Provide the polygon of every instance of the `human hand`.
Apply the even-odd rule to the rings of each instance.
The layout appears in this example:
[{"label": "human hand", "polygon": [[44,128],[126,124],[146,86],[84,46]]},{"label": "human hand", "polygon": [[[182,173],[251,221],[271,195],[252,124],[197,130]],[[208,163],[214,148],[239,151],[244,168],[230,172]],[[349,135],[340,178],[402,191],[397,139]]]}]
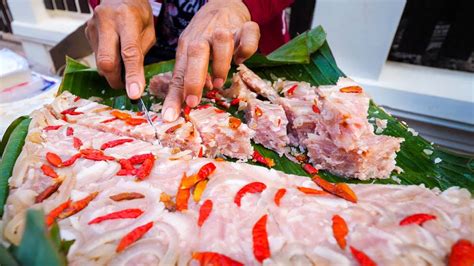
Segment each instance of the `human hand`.
[{"label": "human hand", "polygon": [[247,8],[241,0],[209,0],[196,14],[181,35],[179,39],[176,55],[176,61],[172,79],[169,86],[169,91],[164,103],[163,112],[164,121],[175,121],[179,115],[183,98],[188,106],[193,107],[197,106],[200,102],[203,88],[206,83],[206,79],[208,72],[209,59],[212,58],[212,85],[217,88],[221,88],[226,80],[232,58],[236,64],[240,64],[257,51],[260,34],[258,24],[250,20],[250,14]]},{"label": "human hand", "polygon": [[155,34],[152,11],[148,0],[102,0],[100,5],[95,8],[93,16],[87,23],[86,31],[86,35],[95,54],[99,74],[106,78],[111,87],[116,88],[123,88],[123,83],[121,79],[121,67],[120,63],[122,59],[125,67],[125,86],[128,96],[132,99],[137,99],[141,97],[145,86],[144,70],[143,66],[144,56],[155,42]]}]

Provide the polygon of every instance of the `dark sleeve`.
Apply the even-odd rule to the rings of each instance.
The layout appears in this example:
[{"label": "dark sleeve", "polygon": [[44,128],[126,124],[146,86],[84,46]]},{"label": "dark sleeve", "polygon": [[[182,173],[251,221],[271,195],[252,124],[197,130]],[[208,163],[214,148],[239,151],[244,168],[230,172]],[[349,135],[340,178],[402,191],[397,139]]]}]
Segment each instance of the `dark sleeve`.
[{"label": "dark sleeve", "polygon": [[253,21],[260,25],[264,25],[271,21],[276,17],[281,16],[283,10],[290,6],[295,0],[243,0],[244,4],[246,5],[250,12]]}]

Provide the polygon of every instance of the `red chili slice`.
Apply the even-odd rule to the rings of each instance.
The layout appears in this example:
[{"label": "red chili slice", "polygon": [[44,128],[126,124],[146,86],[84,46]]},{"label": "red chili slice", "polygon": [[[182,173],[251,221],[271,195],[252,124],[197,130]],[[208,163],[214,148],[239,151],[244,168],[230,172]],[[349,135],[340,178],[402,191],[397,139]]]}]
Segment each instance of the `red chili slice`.
[{"label": "red chili slice", "polygon": [[293,85],[290,89],[289,88],[287,92],[288,96],[292,96],[294,93],[294,92],[298,86],[298,84]]},{"label": "red chili slice", "polygon": [[68,109],[67,109],[61,112],[62,115],[80,115],[84,113],[82,112],[78,112],[74,111],[78,108],[77,107],[73,107]]},{"label": "red chili slice", "polygon": [[349,231],[347,225],[345,221],[342,217],[338,215],[334,215],[332,218],[332,228],[334,237],[336,240],[341,249],[345,250],[346,244],[346,237]]},{"label": "red chili slice", "polygon": [[216,108],[214,109],[215,113],[225,113],[225,111],[221,109]]},{"label": "red chili slice", "polygon": [[253,154],[253,160],[266,166],[270,168],[274,166],[275,164],[273,159],[266,157],[265,157],[259,153],[259,152],[255,150]]},{"label": "red chili slice", "polygon": [[203,157],[203,148],[201,145],[198,155],[198,157],[201,158]]},{"label": "red chili slice", "polygon": [[115,158],[114,157],[105,155],[102,150],[88,149],[83,149],[85,150],[81,150],[82,157],[86,159],[97,161],[104,161],[111,160],[115,160]]},{"label": "red chili slice", "polygon": [[45,131],[50,131],[59,129],[59,128],[63,126],[61,125],[53,125],[51,126],[47,126],[42,129]]},{"label": "red chili slice", "polygon": [[70,166],[75,163],[76,160],[81,157],[81,154],[76,154],[74,155],[70,158],[62,163],[62,167],[66,167]]},{"label": "red chili slice", "polygon": [[286,193],[286,189],[284,188],[279,189],[277,192],[276,192],[274,197],[274,201],[277,206],[280,206],[280,202],[283,197]]},{"label": "red chili slice", "polygon": [[145,197],[143,194],[135,192],[125,192],[117,194],[108,197],[113,201],[117,201],[129,200],[140,199]]},{"label": "red chili slice", "polygon": [[234,106],[239,105],[240,101],[240,99],[238,98],[236,98],[234,99],[230,102],[231,107],[232,106]]},{"label": "red chili slice", "polygon": [[199,170],[197,176],[199,177],[199,181],[209,177],[214,171],[215,171],[216,167],[214,163],[210,162],[202,166]]},{"label": "red chili slice", "polygon": [[93,192],[84,198],[80,200],[71,203],[69,207],[64,210],[58,217],[58,218],[63,219],[71,216],[77,213],[87,207],[90,202],[98,195],[98,192]]},{"label": "red chili slice", "polygon": [[474,265],[474,244],[469,241],[464,239],[460,239],[452,246],[450,255],[449,256],[448,265],[451,266],[470,266]]},{"label": "red chili slice", "polygon": [[329,195],[329,193],[325,191],[321,190],[319,190],[311,188],[298,186],[297,189],[305,194],[310,195]]},{"label": "red chili slice", "polygon": [[145,113],[141,111],[137,111],[136,114],[138,116],[143,116],[144,114]]},{"label": "red chili slice", "polygon": [[46,155],[46,160],[52,165],[56,167],[61,167],[62,165],[62,159],[56,154],[51,152],[47,152]]},{"label": "red chili slice", "polygon": [[70,127],[69,126],[66,130],[66,136],[72,136],[74,133],[74,129]]},{"label": "red chili slice", "polygon": [[368,256],[363,252],[351,246],[350,245],[350,249],[353,256],[358,262],[360,266],[376,266],[377,264]]},{"label": "red chili slice", "polygon": [[131,139],[116,139],[118,140],[113,140],[102,144],[100,148],[102,150],[104,150],[108,148],[112,148],[123,144],[126,143],[132,142],[135,140]]},{"label": "red chili slice", "polygon": [[311,164],[305,163],[304,165],[303,163],[303,168],[308,174],[313,175],[318,173],[318,169],[314,168]]},{"label": "red chili slice", "polygon": [[173,133],[182,126],[182,124],[178,124],[169,128],[165,131],[166,134],[170,134]]},{"label": "red chili slice", "polygon": [[266,259],[270,257],[270,250],[267,231],[266,228],[267,221],[268,217],[267,215],[263,215],[255,224],[252,230],[253,244],[253,252],[256,259],[261,263]]},{"label": "red chili slice", "polygon": [[73,147],[79,150],[83,144],[81,140],[79,138],[75,137],[73,137]]},{"label": "red chili slice", "polygon": [[128,160],[133,164],[139,164],[143,163],[146,159],[150,158],[154,158],[154,155],[150,153],[146,153],[148,154],[143,154],[135,155],[129,158]]},{"label": "red chili slice", "polygon": [[138,180],[143,180],[147,178],[149,176],[154,165],[155,158],[154,157],[150,157],[146,159],[145,160],[141,166],[141,167],[137,169],[136,174]]},{"label": "red chili slice", "polygon": [[241,188],[237,193],[234,199],[234,203],[238,205],[240,208],[241,204],[241,200],[245,194],[250,193],[260,193],[266,189],[266,185],[264,183],[260,182],[253,182],[251,183],[250,183]]},{"label": "red chili slice", "polygon": [[255,116],[257,117],[261,117],[263,115],[263,111],[257,106],[256,105],[254,112],[255,112]]},{"label": "red chili slice", "polygon": [[200,266],[244,266],[244,264],[232,259],[229,257],[218,253],[212,252],[195,252],[192,254],[192,258],[199,261]]},{"label": "red chili slice", "polygon": [[147,120],[143,118],[129,118],[124,121],[129,125],[134,126],[140,125],[148,122],[147,121]]},{"label": "red chili slice", "polygon": [[206,94],[206,98],[211,99],[216,99],[217,95],[219,92],[218,90],[214,89],[213,90],[209,90]]},{"label": "red chili slice", "polygon": [[107,220],[124,219],[134,219],[138,217],[144,213],[141,209],[125,209],[118,211],[114,212],[95,218],[88,223],[89,225],[94,224],[100,223]]},{"label": "red chili slice", "polygon": [[404,226],[404,225],[417,224],[421,226],[427,221],[432,220],[438,218],[434,215],[423,213],[418,213],[406,217],[400,221],[399,225]]},{"label": "red chili slice", "polygon": [[57,173],[54,171],[55,170],[48,165],[44,164],[41,167],[41,169],[44,174],[45,175],[55,179],[59,177]]},{"label": "red chili slice", "polygon": [[209,216],[212,210],[213,206],[213,202],[209,199],[207,199],[200,208],[199,212],[198,225],[200,227],[202,226]]},{"label": "red chili slice", "polygon": [[204,105],[200,105],[195,108],[198,110],[206,109],[212,106],[211,104],[202,104]]},{"label": "red chili slice", "polygon": [[363,89],[361,87],[357,86],[349,86],[347,87],[342,88],[341,87],[340,92],[345,93],[362,93]]},{"label": "red chili slice", "polygon": [[80,100],[81,98],[78,96],[77,95],[73,101],[76,102]]},{"label": "red chili slice", "polygon": [[40,203],[51,196],[54,193],[58,190],[62,182],[62,180],[58,180],[52,185],[51,185],[44,190],[35,197],[35,203]]},{"label": "red chili slice", "polygon": [[135,242],[148,232],[153,226],[153,222],[148,222],[150,223],[145,224],[134,229],[122,238],[119,244],[116,249],[117,254],[118,253],[124,250]]},{"label": "red chili slice", "polygon": [[357,199],[358,200],[356,195],[348,185],[344,183],[341,183],[333,184],[323,179],[320,176],[317,175],[313,176],[312,180],[325,191],[326,191],[336,196],[344,199],[354,203],[357,203]]},{"label": "red chili slice", "polygon": [[121,166],[122,169],[127,170],[131,170],[136,169],[133,166],[133,165],[129,159],[120,159],[119,162]]},{"label": "red chili slice", "polygon": [[45,218],[45,222],[48,227],[52,225],[58,216],[66,209],[70,206],[71,200],[67,200],[67,201],[59,205],[59,206],[52,210],[47,214]]},{"label": "red chili slice", "polygon": [[229,120],[229,127],[233,129],[235,129],[239,128],[241,124],[241,120],[235,117],[230,117]]},{"label": "red chili slice", "polygon": [[176,196],[176,210],[181,211],[187,210],[188,208],[188,203],[190,195],[191,195],[190,190],[189,188],[186,189],[182,188],[183,181],[184,182],[187,178],[187,177],[185,173],[183,173],[183,176],[178,188],[178,190]]},{"label": "red chili slice", "polygon": [[129,113],[123,112],[116,110],[112,110],[110,114],[114,116],[116,118],[121,120],[125,120],[131,118],[131,115]]},{"label": "red chili slice", "polygon": [[312,107],[313,112],[319,114],[321,112],[317,105],[313,104]]}]

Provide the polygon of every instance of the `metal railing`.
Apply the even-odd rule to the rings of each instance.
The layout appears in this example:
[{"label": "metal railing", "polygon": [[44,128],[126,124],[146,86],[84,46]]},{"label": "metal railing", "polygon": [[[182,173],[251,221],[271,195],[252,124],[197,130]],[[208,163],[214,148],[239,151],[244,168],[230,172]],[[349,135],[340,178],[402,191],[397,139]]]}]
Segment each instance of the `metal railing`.
[{"label": "metal railing", "polygon": [[84,14],[88,14],[92,12],[89,6],[88,0],[44,0],[44,2],[46,9],[51,10],[59,10],[73,12]]},{"label": "metal railing", "polygon": [[11,33],[11,25],[12,17],[10,11],[8,7],[7,0],[1,0],[0,3],[0,31],[4,32]]}]

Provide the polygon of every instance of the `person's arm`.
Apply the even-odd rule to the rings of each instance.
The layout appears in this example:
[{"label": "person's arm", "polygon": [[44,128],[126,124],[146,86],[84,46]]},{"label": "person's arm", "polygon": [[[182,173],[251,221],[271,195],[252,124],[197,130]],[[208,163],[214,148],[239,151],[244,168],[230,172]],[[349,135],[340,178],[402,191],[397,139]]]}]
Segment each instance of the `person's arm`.
[{"label": "person's arm", "polygon": [[179,115],[183,99],[189,107],[194,107],[199,104],[206,79],[209,61],[212,57],[212,82],[214,87],[220,88],[224,85],[232,60],[237,64],[241,63],[257,51],[260,34],[258,24],[251,21],[249,10],[241,0],[209,0],[196,14],[181,35],[179,39],[176,55],[176,64],[174,69],[169,91],[164,103],[163,112],[163,118],[167,121],[174,121]]},{"label": "person's arm", "polygon": [[101,0],[97,7],[99,0],[91,0],[91,4],[94,8],[93,17],[87,22],[86,35],[92,48],[95,53],[98,70],[100,74],[104,76],[113,88],[123,88],[123,84],[121,80],[121,70],[120,63],[122,59],[125,67],[125,86],[128,96],[132,99],[138,99],[141,95],[145,87],[143,63],[144,56],[155,42],[155,33],[152,12],[148,0]]}]

